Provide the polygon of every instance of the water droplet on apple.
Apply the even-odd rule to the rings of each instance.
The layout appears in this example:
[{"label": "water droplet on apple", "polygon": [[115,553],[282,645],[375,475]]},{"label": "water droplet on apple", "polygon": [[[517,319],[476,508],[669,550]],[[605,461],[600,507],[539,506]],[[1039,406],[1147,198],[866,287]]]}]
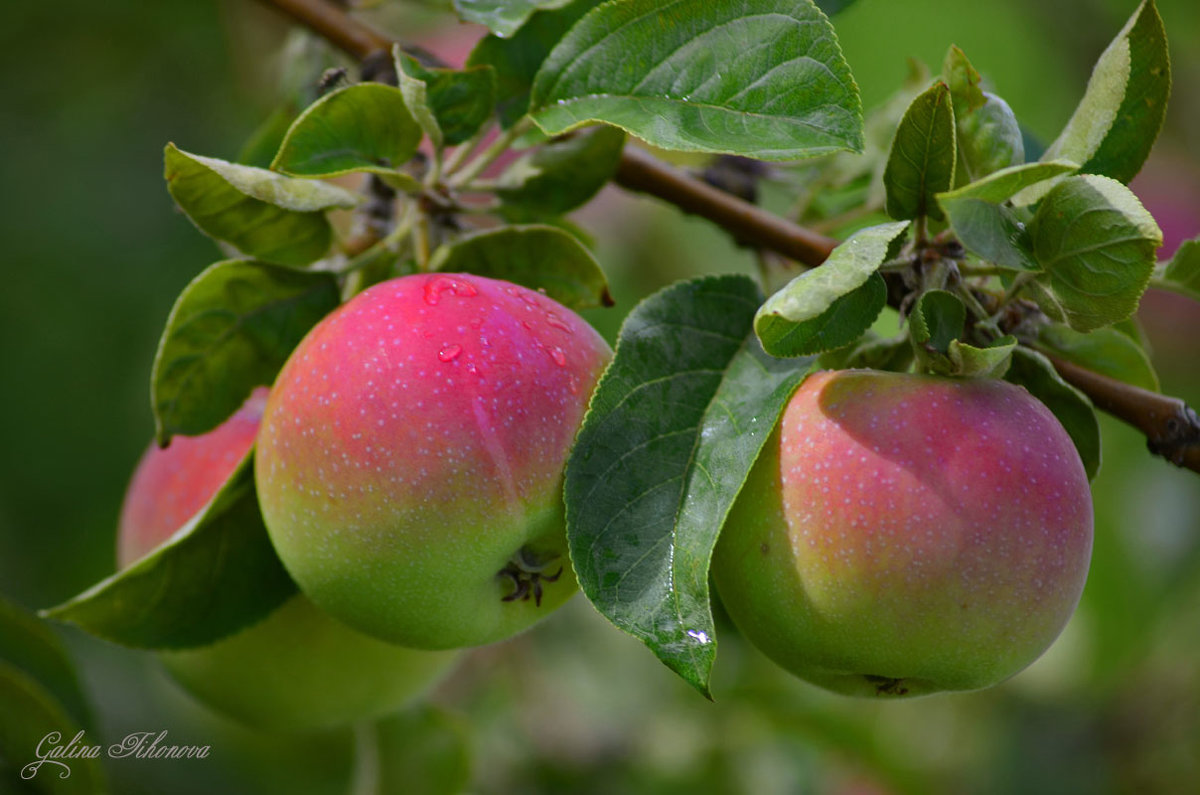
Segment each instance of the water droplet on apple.
[{"label": "water droplet on apple", "polygon": [[436,276],[426,283],[424,291],[424,300],[428,305],[435,306],[440,302],[442,295],[446,293],[460,297],[467,298],[477,295],[477,291],[474,286],[467,282],[445,276]]},{"label": "water droplet on apple", "polygon": [[553,327],[569,333],[573,333],[571,327],[556,314],[553,312],[548,311],[545,316],[548,324]]},{"label": "water droplet on apple", "polygon": [[450,344],[443,348],[438,354],[438,359],[443,362],[449,362],[454,360],[461,354],[462,350],[461,345],[455,344]]}]

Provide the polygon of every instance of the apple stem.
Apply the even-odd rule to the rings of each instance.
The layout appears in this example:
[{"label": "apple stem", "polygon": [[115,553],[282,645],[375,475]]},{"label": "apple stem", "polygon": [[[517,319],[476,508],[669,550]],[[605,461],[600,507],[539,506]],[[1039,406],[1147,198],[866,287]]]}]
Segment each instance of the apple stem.
[{"label": "apple stem", "polygon": [[470,183],[482,174],[486,169],[490,165],[510,149],[513,143],[522,135],[533,128],[532,120],[526,116],[502,133],[486,148],[482,152],[456,172],[447,177],[447,185],[452,188],[460,188]]}]

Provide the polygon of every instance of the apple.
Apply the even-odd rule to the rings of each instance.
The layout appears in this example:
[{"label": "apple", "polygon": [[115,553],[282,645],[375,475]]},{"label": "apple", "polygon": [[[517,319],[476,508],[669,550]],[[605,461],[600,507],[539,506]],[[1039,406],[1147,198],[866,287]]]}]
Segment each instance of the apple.
[{"label": "apple", "polygon": [[[260,622],[204,648],[158,653],[172,677],[201,702],[248,725],[260,728],[298,730],[335,726],[394,711],[417,696],[448,669],[456,654],[406,649],[360,634],[320,612],[305,598],[297,594]],[[136,468],[122,507],[118,536],[118,563],[127,566],[159,546],[209,501],[254,444],[268,392],[259,388],[231,418],[211,432],[195,437],[175,436],[165,450],[151,444]]]},{"label": "apple", "polygon": [[730,512],[712,559],[718,593],[741,633],[775,662],[810,683],[844,694],[889,697],[985,688],[1016,674],[1043,653],[1063,629],[1080,598],[1089,565],[1093,531],[1092,505],[1084,467],[1066,432],[1048,410],[1021,387],[997,381],[853,370],[819,373],[808,378],[791,399]]},{"label": "apple", "polygon": [[267,388],[257,388],[240,409],[218,427],[200,436],[174,436],[166,449],[152,443],[141,457],[127,489],[120,513],[117,551],[118,567],[124,568],[159,546],[205,505],[226,481],[254,444],[268,392]]},{"label": "apple", "polygon": [[297,347],[282,370],[268,400],[254,464],[260,504],[274,548],[302,591],[325,611],[365,633],[416,648],[439,649],[483,645],[511,637],[544,617],[578,590],[567,555],[562,492],[563,469],[594,386],[612,353],[608,345],[580,316],[541,293],[506,282],[473,275],[426,273],[395,278],[366,290],[322,320]]},{"label": "apple", "polygon": [[246,725],[272,731],[304,731],[338,726],[387,715],[416,700],[449,671],[459,654],[449,651],[430,651],[405,648],[359,633],[323,613],[304,597],[297,594],[271,613],[265,620],[205,648],[158,653],[171,677],[200,702]]}]

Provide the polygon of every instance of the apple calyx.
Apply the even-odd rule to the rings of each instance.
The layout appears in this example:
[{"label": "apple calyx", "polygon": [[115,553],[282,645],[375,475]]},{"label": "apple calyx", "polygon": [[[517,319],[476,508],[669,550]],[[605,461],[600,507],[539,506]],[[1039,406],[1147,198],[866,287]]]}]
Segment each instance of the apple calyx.
[{"label": "apple calyx", "polygon": [[551,564],[560,557],[557,553],[544,557],[523,545],[496,575],[499,578],[508,577],[512,583],[512,590],[500,600],[504,602],[527,601],[532,595],[536,606],[540,607],[543,594],[542,584],[557,582],[564,570],[560,564],[553,574],[545,573]]}]

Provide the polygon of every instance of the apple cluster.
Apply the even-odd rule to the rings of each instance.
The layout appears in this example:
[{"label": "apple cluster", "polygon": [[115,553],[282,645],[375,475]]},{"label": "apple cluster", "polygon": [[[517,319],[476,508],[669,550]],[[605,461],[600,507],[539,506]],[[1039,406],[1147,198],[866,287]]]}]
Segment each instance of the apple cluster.
[{"label": "apple cluster", "polygon": [[[208,647],[160,654],[170,674],[199,699],[248,724],[291,729],[339,724],[394,710],[424,690],[454,663],[458,649],[496,642],[527,629],[566,601],[577,588],[567,551],[562,494],[563,467],[611,348],[581,317],[537,291],[493,279],[463,274],[424,273],[393,279],[361,293],[322,320],[295,349],[270,390],[258,389],[234,416],[209,433],[148,450],[130,484],[120,522],[119,561],[124,567],[159,546],[203,507],[253,446],[258,501],[271,542],[301,592],[260,623]],[[740,630],[769,657],[800,677],[837,693],[896,696],[985,687],[1009,677],[1037,658],[1061,631],[1080,597],[1091,551],[1092,517],[1087,478],[1070,438],[1050,412],[1022,388],[1001,382],[867,371],[813,374],[796,392],[737,498],[714,552],[713,572],[721,599]]]},{"label": "apple cluster", "polygon": [[342,724],[392,711],[424,690],[453,664],[458,648],[496,642],[532,626],[578,590],[567,558],[561,489],[563,467],[593,388],[612,353],[606,342],[574,312],[534,290],[487,278],[460,274],[419,274],[391,280],[364,291],[321,321],[295,350],[270,391],[260,389],[221,427],[197,437],[176,437],[166,449],[150,448],[139,464],[126,495],[118,536],[118,561],[125,567],[160,545],[207,503],[254,445],[258,497],[266,526],[281,559],[302,590],[262,622],[205,648],[160,653],[167,669],[178,682],[208,705],[253,726],[296,729]]}]

